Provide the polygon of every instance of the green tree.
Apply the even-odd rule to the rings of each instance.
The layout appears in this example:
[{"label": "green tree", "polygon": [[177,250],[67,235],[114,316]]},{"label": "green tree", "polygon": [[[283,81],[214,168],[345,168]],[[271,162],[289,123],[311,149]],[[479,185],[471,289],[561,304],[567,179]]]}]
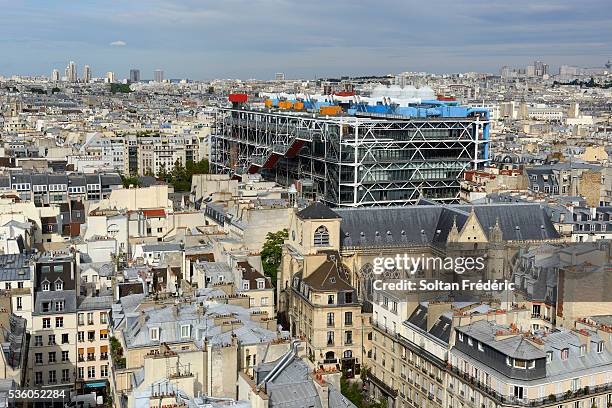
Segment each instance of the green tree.
[{"label": "green tree", "polygon": [[186,165],[186,169],[187,173],[190,177],[196,174],[208,174],[209,172],[209,164],[208,160],[204,159],[198,162],[188,161],[187,161]]},{"label": "green tree", "polygon": [[170,181],[176,191],[190,191],[191,187],[191,177],[178,159],[174,164],[174,166],[170,175],[171,180]]},{"label": "green tree", "polygon": [[170,182],[170,176],[167,171],[164,163],[163,162],[160,166],[160,169],[157,175],[158,178],[166,182]]},{"label": "green tree", "polygon": [[123,84],[111,83],[110,85],[110,89],[111,93],[115,94],[116,93],[128,93],[132,92],[129,84]]},{"label": "green tree", "polygon": [[355,405],[359,408],[364,407],[364,399],[363,395],[356,382],[350,382],[343,376],[340,381],[341,389],[341,393]]},{"label": "green tree", "polygon": [[261,257],[264,274],[270,277],[274,285],[276,286],[277,280],[277,270],[280,265],[282,256],[282,246],[286,238],[288,238],[288,232],[286,228],[277,232],[269,232],[266,237],[266,240],[263,245],[261,253]]},{"label": "green tree", "polygon": [[124,188],[128,188],[131,185],[135,186],[139,186],[142,184],[137,176],[123,176],[122,174],[121,178],[122,180],[122,184]]},{"label": "green tree", "polygon": [[181,162],[177,160],[169,174],[165,168],[166,167],[161,167],[157,177],[174,186],[173,187],[176,192],[186,192],[191,190],[192,179],[194,174],[207,174],[209,171],[209,161],[204,159],[198,162],[188,161],[184,167]]}]

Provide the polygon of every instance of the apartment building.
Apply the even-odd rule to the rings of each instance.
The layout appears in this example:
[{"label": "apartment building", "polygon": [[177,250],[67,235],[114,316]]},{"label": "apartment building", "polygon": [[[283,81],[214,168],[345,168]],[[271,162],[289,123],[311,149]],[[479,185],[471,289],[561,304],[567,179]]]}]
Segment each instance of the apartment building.
[{"label": "apartment building", "polygon": [[34,266],[32,254],[0,254],[0,290],[5,290],[10,297],[11,301],[11,309],[14,314],[25,319],[29,329],[31,329],[34,293],[33,292],[33,282]]},{"label": "apartment building", "polygon": [[[368,354],[367,364],[369,368],[366,380],[369,393],[376,399],[387,401],[389,407],[446,407],[444,391],[446,375],[445,371],[449,345],[453,312],[451,303],[434,303],[410,301],[399,296],[395,293],[383,291],[377,294],[379,302],[373,303],[372,334],[371,349]],[[478,305],[469,305],[473,308]]]},{"label": "apartment building", "polygon": [[189,161],[196,162],[200,160],[199,147],[199,141],[198,136],[187,134],[185,135],[138,136],[126,136],[125,141],[125,147],[123,151],[123,170],[124,174],[133,174],[144,175],[149,173],[158,174],[162,169],[169,172],[174,168],[176,162],[180,163],[184,166]]},{"label": "apartment building", "polygon": [[15,191],[22,201],[32,201],[38,206],[47,206],[55,204],[68,203],[72,201],[95,201],[109,197],[112,190],[121,187],[122,183],[118,173],[103,173],[86,175],[61,173],[43,174],[20,172],[13,172],[8,175],[0,176],[0,192],[9,191]]},{"label": "apartment building", "polygon": [[512,328],[514,332],[519,333],[529,329],[531,310],[521,306],[513,306],[508,309],[500,309],[498,304],[490,304],[472,301],[455,302],[451,301],[419,301],[414,297],[399,296],[396,292],[380,291],[377,300],[373,305],[372,346],[367,363],[369,367],[366,384],[368,391],[375,399],[387,401],[389,407],[450,407],[454,408],[470,406],[491,408],[499,405],[489,405],[480,397],[470,393],[454,382],[453,369],[450,364],[452,351],[458,340],[454,332],[472,324],[494,324]]},{"label": "apartment building", "polygon": [[115,171],[123,172],[125,167],[124,162],[125,139],[123,137],[115,136],[106,136],[101,133],[97,133],[88,135],[86,142],[80,147],[80,153],[98,158],[108,167]]},{"label": "apartment building", "polygon": [[32,314],[32,322],[29,359],[28,363],[29,371],[29,385],[33,387],[73,389],[75,383],[77,358],[76,350],[77,314],[76,316],[78,287],[76,258],[71,254],[46,253],[40,256],[35,265],[34,288],[34,308]]},{"label": "apartment building", "polygon": [[526,190],[528,185],[527,178],[522,170],[514,169],[510,170],[493,168],[486,168],[481,171],[474,171],[472,170],[464,172],[464,178],[460,183],[460,196],[462,201],[469,202],[485,198],[488,194],[499,191],[509,190],[513,191]]},{"label": "apartment building", "polygon": [[546,195],[568,195],[573,196],[582,195],[586,200],[589,206],[599,206],[602,200],[602,177],[605,173],[601,166],[583,163],[559,163],[554,165],[533,167],[526,168],[526,172],[529,180],[529,189],[535,193]]},{"label": "apartment building", "polygon": [[471,404],[500,407],[526,406],[582,408],[611,406],[612,401],[612,355],[609,326],[584,326],[578,330],[556,329],[546,333],[523,334],[513,326],[499,325],[489,321],[479,321],[468,325],[456,327],[456,341],[450,352],[449,388],[449,406],[454,408]]},{"label": "apartment building", "polygon": [[77,376],[77,383],[76,388],[90,391],[94,390],[98,393],[104,393],[108,384],[109,366],[109,316],[113,300],[113,296],[82,296],[78,298],[77,315]]}]

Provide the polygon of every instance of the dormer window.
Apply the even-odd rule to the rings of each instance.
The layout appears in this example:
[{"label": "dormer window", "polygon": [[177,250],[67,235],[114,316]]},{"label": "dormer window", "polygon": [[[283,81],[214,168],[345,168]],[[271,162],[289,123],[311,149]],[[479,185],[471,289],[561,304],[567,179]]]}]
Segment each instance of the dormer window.
[{"label": "dormer window", "polygon": [[325,226],[321,225],[315,230],[314,237],[314,246],[329,246],[329,234],[328,230]]},{"label": "dormer window", "polygon": [[181,338],[189,338],[190,336],[190,325],[182,325],[181,328]]},{"label": "dormer window", "polygon": [[604,343],[605,342],[601,341],[597,343],[597,353],[602,353],[604,350]]},{"label": "dormer window", "polygon": [[250,285],[249,281],[243,281],[243,290],[248,290],[250,289]]},{"label": "dormer window", "polygon": [[158,341],[159,339],[159,328],[155,327],[151,328],[149,330],[150,339],[153,341]]},{"label": "dormer window", "polygon": [[265,281],[263,279],[259,279],[258,281],[257,279],[257,289],[264,289],[265,287]]},{"label": "dormer window", "polygon": [[527,361],[518,359],[519,358],[515,358],[514,361],[514,368],[519,368],[523,370],[527,368]]},{"label": "dormer window", "polygon": [[567,348],[565,348],[561,350],[561,360],[567,360],[569,357],[569,349]]},{"label": "dormer window", "polygon": [[42,285],[42,290],[45,291],[50,291],[50,283],[47,281],[43,281],[41,287]]},{"label": "dormer window", "polygon": [[63,281],[60,279],[59,279],[55,281],[55,289],[56,291],[60,291],[63,290]]},{"label": "dormer window", "polygon": [[458,340],[462,342],[464,341],[464,338],[463,333],[459,332],[458,333]]},{"label": "dormer window", "polygon": [[551,351],[547,351],[546,356],[547,354],[547,363],[551,363],[553,359],[553,352]]},{"label": "dormer window", "polygon": [[579,349],[579,353],[580,357],[582,357],[586,355],[586,345],[582,344],[584,345],[580,345]]}]

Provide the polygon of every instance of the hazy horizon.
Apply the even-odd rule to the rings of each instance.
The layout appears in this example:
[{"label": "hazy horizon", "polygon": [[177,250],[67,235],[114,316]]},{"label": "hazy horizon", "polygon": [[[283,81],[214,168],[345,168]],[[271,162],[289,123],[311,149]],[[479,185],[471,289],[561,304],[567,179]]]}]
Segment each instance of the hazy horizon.
[{"label": "hazy horizon", "polygon": [[127,78],[131,68],[140,69],[142,79],[152,79],[154,69],[163,69],[166,78],[203,80],[217,78],[272,79],[275,72],[284,72],[287,78],[337,77],[343,75],[383,75],[405,71],[423,71],[435,73],[478,72],[498,73],[501,66],[523,67],[538,59],[549,64],[553,73],[562,64],[600,68],[612,55],[612,8],[607,0],[588,0],[583,2],[543,0],[538,2],[519,0],[507,3],[478,0],[462,2],[442,0],[431,5],[417,1],[384,0],[374,4],[343,0],[297,2],[293,0],[225,0],[218,2],[207,0],[137,0],[126,3],[118,1],[27,1],[19,2],[0,0],[3,11],[0,15],[0,75],[50,75],[55,67],[61,75],[70,60],[77,62],[79,77],[87,64],[95,77],[112,70],[120,78]]}]

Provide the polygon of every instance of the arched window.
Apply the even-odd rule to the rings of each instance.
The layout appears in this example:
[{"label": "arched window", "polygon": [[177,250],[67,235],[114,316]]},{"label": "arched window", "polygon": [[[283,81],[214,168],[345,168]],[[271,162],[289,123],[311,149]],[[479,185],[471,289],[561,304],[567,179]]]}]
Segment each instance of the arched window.
[{"label": "arched window", "polygon": [[329,234],[328,230],[325,226],[321,225],[315,230],[314,237],[314,246],[329,246]]},{"label": "arched window", "polygon": [[360,270],[358,279],[360,288],[360,296],[364,299],[369,301],[373,301],[373,283],[375,279],[377,279],[374,272],[372,263],[367,263]]}]

